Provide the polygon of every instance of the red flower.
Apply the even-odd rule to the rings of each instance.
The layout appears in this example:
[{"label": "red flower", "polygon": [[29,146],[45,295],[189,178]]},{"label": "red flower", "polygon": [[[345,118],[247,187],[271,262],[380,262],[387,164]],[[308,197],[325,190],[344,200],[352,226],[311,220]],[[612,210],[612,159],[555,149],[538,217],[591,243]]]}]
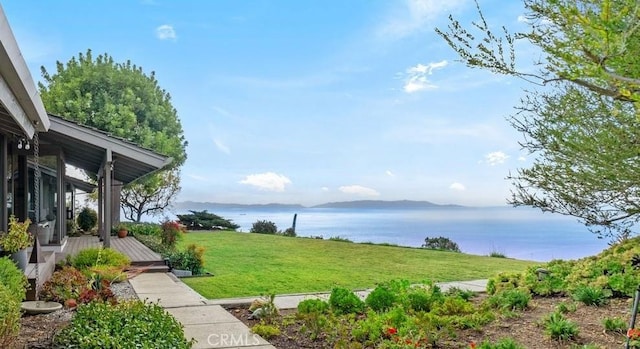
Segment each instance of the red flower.
[{"label": "red flower", "polygon": [[640,338],[640,329],[636,329],[630,328],[627,332],[627,337],[631,339],[636,339]]},{"label": "red flower", "polygon": [[476,348],[476,344],[475,342],[471,342],[469,346],[470,346],[470,349],[474,349]]},{"label": "red flower", "polygon": [[393,335],[397,334],[397,329],[392,327],[389,327],[387,330],[387,334],[389,335]]}]

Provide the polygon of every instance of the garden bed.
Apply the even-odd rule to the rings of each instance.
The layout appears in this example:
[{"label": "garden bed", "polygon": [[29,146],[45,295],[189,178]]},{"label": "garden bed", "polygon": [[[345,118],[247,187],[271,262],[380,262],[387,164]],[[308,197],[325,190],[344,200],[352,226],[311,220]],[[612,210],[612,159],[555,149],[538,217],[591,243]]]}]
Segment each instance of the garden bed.
[{"label": "garden bed", "polygon": [[[440,341],[438,348],[470,348],[470,343],[480,343],[485,340],[495,342],[503,338],[512,338],[524,348],[537,349],[559,348],[563,349],[576,348],[622,348],[625,340],[625,334],[605,331],[602,322],[605,318],[619,318],[628,323],[631,304],[631,299],[611,299],[608,304],[598,307],[579,304],[566,297],[547,297],[531,299],[528,309],[522,312],[515,312],[513,317],[500,317],[478,330],[467,329],[457,331],[455,338]],[[281,335],[268,339],[269,342],[279,349],[310,348],[332,348],[335,346],[328,337],[330,333],[323,332],[316,340],[312,340],[305,333],[303,320],[296,320],[296,310],[283,311],[274,323],[281,329]],[[566,318],[576,323],[579,330],[577,339],[569,341],[558,341],[550,339],[541,323],[543,318],[557,309],[559,304],[576,304],[576,311],[565,313]],[[251,328],[260,320],[249,320],[247,316],[251,314],[247,308],[228,308],[229,312]],[[488,296],[482,295],[473,299],[474,303],[478,304]]]}]

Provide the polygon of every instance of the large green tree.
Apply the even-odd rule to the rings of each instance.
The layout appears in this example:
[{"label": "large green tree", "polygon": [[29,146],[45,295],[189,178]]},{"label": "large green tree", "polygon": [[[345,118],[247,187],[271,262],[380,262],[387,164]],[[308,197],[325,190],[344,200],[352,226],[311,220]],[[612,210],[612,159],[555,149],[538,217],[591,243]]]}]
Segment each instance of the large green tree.
[{"label": "large green tree", "polygon": [[66,119],[109,132],[114,136],[123,138],[173,158],[171,166],[157,173],[140,179],[124,187],[121,196],[121,204],[128,219],[139,221],[143,214],[156,215],[168,207],[180,188],[178,170],[186,159],[186,142],[177,112],[171,103],[171,96],[160,87],[153,71],[148,75],[139,67],[130,62],[118,63],[108,54],[102,54],[94,58],[90,49],[86,54],[80,53],[77,57],[73,57],[66,63],[57,62],[55,73],[51,74],[43,67],[41,68],[44,82],[39,84],[42,100],[48,112],[59,115]]},{"label": "large green tree", "polygon": [[[511,33],[504,26],[497,32],[486,21],[478,5],[479,19],[466,28],[451,16],[448,30],[436,30],[460,56],[461,61],[470,66],[525,79],[536,87],[527,92],[510,121],[524,136],[522,147],[536,156],[533,165],[509,176],[515,186],[510,202],[515,205],[526,205],[577,217],[602,236],[626,237],[634,233],[633,228],[640,218],[640,133],[638,104],[640,99],[640,2],[632,0],[525,0],[527,31]],[[541,50],[541,59],[520,64],[515,47],[520,39]]]}]

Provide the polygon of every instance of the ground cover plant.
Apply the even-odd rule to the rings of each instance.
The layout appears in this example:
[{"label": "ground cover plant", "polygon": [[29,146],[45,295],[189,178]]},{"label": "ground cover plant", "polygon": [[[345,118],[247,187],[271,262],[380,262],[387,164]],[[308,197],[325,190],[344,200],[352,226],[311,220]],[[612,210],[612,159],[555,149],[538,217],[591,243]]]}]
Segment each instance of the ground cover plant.
[{"label": "ground cover plant", "polygon": [[[577,309],[562,315],[557,309],[558,301],[573,302],[569,297],[530,297],[525,307],[502,307],[510,302],[506,300],[496,302],[491,300],[500,297],[511,298],[507,295],[468,294],[459,290],[442,291],[435,285],[427,281],[420,285],[413,285],[403,280],[395,280],[377,287],[390,291],[394,299],[392,307],[375,310],[366,302],[364,308],[338,311],[330,302],[317,299],[307,299],[299,304],[297,311],[283,312],[282,316],[268,322],[247,319],[248,312],[236,309],[230,311],[258,333],[268,335],[270,342],[278,349],[309,348],[448,348],[523,349],[560,348],[564,349],[621,347],[625,339],[624,331],[608,330],[605,325],[593,320],[599,318],[606,318],[613,314],[629,314],[629,303],[619,298],[604,306],[598,307],[575,303]],[[345,289],[335,289],[332,295],[339,294],[339,298],[345,298]]]},{"label": "ground cover plant", "polygon": [[[516,272],[535,264],[531,262],[433,250],[353,243],[303,238],[291,238],[277,235],[255,234],[231,232],[188,232],[178,244],[180,249],[194,243],[204,248],[204,269],[215,274],[214,278],[191,278],[182,280],[206,298],[224,298],[242,296],[252,296],[271,293],[282,294],[303,292],[326,291],[338,286],[350,289],[373,288],[378,283],[397,278],[404,278],[416,283],[426,278],[441,281],[455,281],[487,278],[499,272]],[[380,256],[384,256],[386,263],[380,263]]]},{"label": "ground cover plant", "polygon": [[67,348],[191,348],[193,340],[185,340],[183,326],[161,307],[156,304],[136,300],[123,302],[116,305],[100,302],[94,302],[80,306],[69,326],[61,330],[53,339],[56,346]]}]

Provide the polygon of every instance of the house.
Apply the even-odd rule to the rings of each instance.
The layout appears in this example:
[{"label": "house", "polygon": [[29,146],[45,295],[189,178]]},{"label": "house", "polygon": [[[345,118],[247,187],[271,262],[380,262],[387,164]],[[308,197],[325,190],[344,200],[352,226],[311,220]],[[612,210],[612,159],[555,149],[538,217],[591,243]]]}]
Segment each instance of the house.
[{"label": "house", "polygon": [[15,216],[21,221],[31,218],[44,249],[60,251],[67,241],[67,220],[73,219],[75,187],[89,192],[94,185],[66,176],[66,165],[72,165],[96,177],[98,192],[98,225],[106,247],[110,246],[110,233],[114,215],[119,212],[119,200],[114,199],[114,184],[126,184],[166,166],[171,162],[170,158],[93,128],[86,127],[53,115],[47,114],[31,74],[27,67],[3,10],[0,5],[0,173],[6,174],[0,182],[0,225],[0,231],[6,231],[10,214]]}]

